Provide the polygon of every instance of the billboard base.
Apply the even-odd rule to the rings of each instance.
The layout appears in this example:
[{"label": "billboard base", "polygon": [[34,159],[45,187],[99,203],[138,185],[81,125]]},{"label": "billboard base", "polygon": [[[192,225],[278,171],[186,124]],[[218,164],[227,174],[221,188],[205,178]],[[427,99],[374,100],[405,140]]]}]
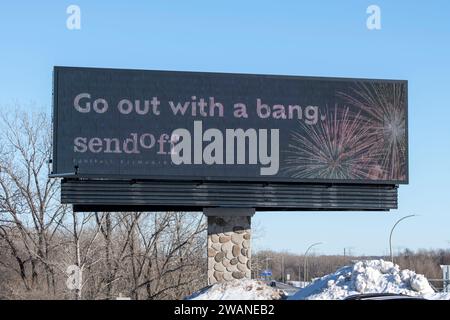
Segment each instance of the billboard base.
[{"label": "billboard base", "polygon": [[208,231],[207,249],[208,263],[208,284],[230,281],[237,279],[251,278],[251,217],[255,214],[255,209],[249,208],[205,208],[203,211],[208,220]]}]

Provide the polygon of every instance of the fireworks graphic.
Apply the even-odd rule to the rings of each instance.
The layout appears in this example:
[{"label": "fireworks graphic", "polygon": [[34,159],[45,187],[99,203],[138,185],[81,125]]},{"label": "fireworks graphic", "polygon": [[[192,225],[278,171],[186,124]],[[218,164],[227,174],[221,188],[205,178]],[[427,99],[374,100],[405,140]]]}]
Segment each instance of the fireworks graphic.
[{"label": "fireworks graphic", "polygon": [[338,108],[336,104],[334,112],[328,111],[325,118],[314,125],[309,125],[299,121],[299,129],[291,132],[289,147],[285,160],[284,173],[295,178],[338,179],[365,179],[370,178],[375,179],[383,174],[383,169],[372,165],[379,155],[373,147],[377,142],[377,137],[372,133],[373,129],[369,120],[363,116],[361,111],[353,114],[348,107]]},{"label": "fireworks graphic", "polygon": [[389,180],[401,180],[406,178],[406,150],[407,146],[406,137],[406,89],[404,84],[400,83],[377,83],[365,84],[361,82],[355,85],[350,94],[339,92],[338,96],[342,98],[347,103],[368,116],[371,120],[371,135],[376,136],[376,142],[372,147],[372,153],[378,153],[377,165],[383,170],[383,175],[381,178]]}]

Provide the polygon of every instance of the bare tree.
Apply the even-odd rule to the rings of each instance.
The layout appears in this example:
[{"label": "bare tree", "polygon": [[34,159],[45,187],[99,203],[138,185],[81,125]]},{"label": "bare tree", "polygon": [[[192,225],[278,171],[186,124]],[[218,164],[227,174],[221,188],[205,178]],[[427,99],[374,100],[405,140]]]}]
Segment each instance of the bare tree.
[{"label": "bare tree", "polygon": [[[205,285],[205,277],[198,277],[202,273],[206,273],[206,229],[205,220],[201,214],[181,212],[109,212],[75,213],[70,207],[59,202],[60,191],[58,179],[49,179],[51,150],[50,138],[51,134],[49,117],[44,113],[29,114],[19,110],[11,113],[0,113],[0,282],[0,297],[17,298],[113,299],[120,293],[124,293],[135,299],[177,299],[189,294]],[[82,273],[82,283],[72,291],[66,285],[67,276],[66,271],[69,266],[76,266]]]},{"label": "bare tree", "polygon": [[[64,208],[56,198],[59,191],[57,181],[48,178],[49,166],[49,161],[51,153],[49,121],[44,113],[28,115],[24,113],[15,112],[11,114],[0,113],[0,127],[2,131],[0,138],[1,151],[0,158],[0,216],[1,230],[0,235],[15,258],[15,266],[11,265],[20,275],[25,289],[29,291],[33,289],[43,280],[48,294],[56,294],[55,266],[52,255],[54,249],[52,240],[58,229],[58,221],[62,220],[65,214]],[[44,270],[39,270],[40,266]]]}]

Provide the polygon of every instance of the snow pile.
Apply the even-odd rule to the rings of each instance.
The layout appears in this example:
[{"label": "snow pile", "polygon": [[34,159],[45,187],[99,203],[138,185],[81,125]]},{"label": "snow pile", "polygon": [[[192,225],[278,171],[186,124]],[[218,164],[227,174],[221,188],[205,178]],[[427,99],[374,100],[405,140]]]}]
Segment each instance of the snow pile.
[{"label": "snow pile", "polygon": [[401,270],[399,266],[383,260],[369,260],[356,262],[353,266],[347,266],[337,270],[336,272],[317,279],[308,286],[300,290],[288,299],[299,300],[340,300],[351,295],[369,293],[392,293],[423,297],[427,299],[450,299],[449,295],[435,293],[425,277],[407,269]]},{"label": "snow pile", "polygon": [[241,280],[235,280],[228,282],[214,284],[199,291],[186,298],[189,300],[278,300],[283,298],[284,294],[282,291],[271,287],[261,281],[246,279]]}]

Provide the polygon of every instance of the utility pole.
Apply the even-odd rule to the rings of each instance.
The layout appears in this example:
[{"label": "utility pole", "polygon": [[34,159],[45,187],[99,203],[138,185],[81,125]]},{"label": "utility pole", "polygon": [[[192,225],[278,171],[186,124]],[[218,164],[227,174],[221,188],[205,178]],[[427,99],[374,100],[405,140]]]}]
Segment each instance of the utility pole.
[{"label": "utility pole", "polygon": [[259,258],[255,257],[255,275],[254,279],[258,279],[258,274],[259,276],[258,271],[258,262],[259,264],[258,259]]},{"label": "utility pole", "polygon": [[351,246],[349,247],[344,247],[344,258],[347,257],[351,257],[352,255],[352,249],[353,249],[355,248]]}]

